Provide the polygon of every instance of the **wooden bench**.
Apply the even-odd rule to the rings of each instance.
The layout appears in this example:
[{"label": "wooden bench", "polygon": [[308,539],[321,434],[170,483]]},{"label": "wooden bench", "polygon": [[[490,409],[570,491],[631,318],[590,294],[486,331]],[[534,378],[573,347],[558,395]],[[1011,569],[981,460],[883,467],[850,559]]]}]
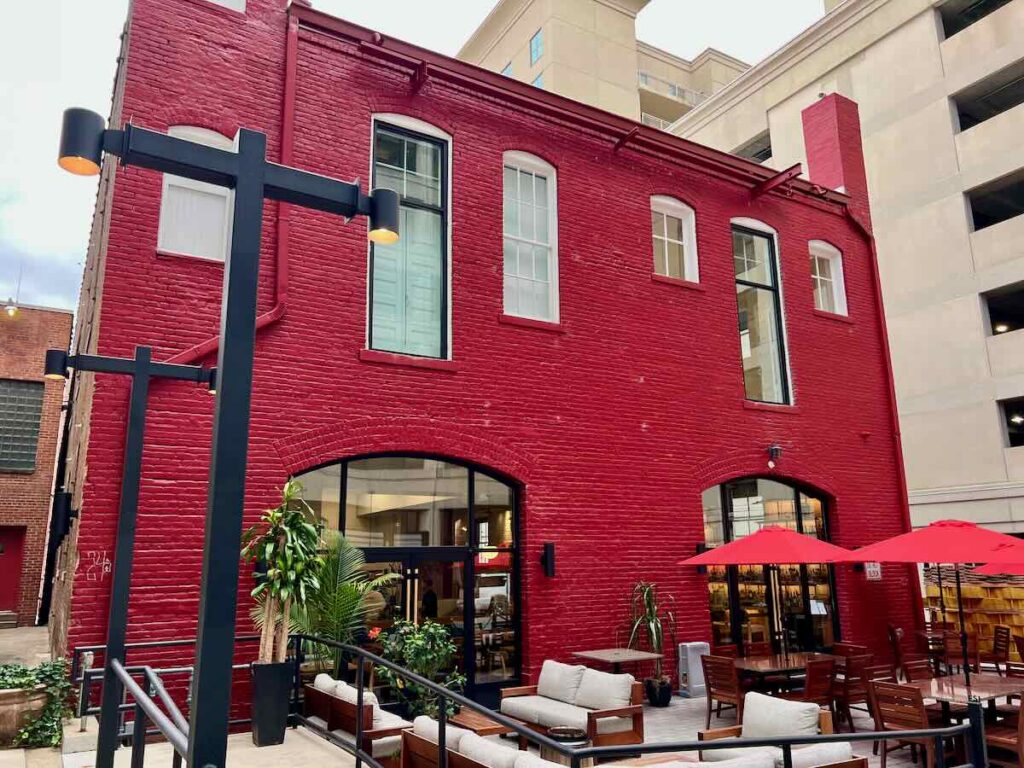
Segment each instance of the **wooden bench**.
[{"label": "wooden bench", "polygon": [[[375,754],[375,748],[378,753],[387,748],[382,740],[398,737],[412,724],[377,708],[378,716],[375,723],[375,708],[372,702],[363,704],[361,714],[357,705],[311,685],[305,685],[304,690],[304,710],[307,717],[316,717],[324,721],[327,730],[354,742],[357,722],[361,715],[363,732],[360,748],[380,761],[382,765],[398,768],[399,764],[398,750],[402,742],[397,743],[395,752],[388,754]],[[386,720],[386,724],[380,724],[381,719]]]}]

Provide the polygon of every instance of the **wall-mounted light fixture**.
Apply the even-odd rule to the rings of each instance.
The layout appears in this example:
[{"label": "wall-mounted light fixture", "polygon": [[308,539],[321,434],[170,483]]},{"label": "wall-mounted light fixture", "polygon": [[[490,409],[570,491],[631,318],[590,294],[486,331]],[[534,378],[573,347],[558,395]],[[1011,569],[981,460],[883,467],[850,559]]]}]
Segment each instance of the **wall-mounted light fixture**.
[{"label": "wall-mounted light fixture", "polygon": [[770,470],[775,468],[778,460],[781,458],[783,451],[782,447],[777,444],[771,444],[767,449],[769,459],[767,465]]},{"label": "wall-mounted light fixture", "polygon": [[545,576],[550,578],[556,576],[555,559],[555,544],[552,542],[544,542],[543,549],[540,561],[543,567]]}]

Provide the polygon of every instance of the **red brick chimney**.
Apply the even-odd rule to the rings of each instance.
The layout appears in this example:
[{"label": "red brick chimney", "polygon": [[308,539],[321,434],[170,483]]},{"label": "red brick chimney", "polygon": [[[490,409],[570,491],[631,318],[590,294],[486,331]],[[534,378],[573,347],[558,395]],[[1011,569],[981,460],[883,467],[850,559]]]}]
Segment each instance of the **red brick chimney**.
[{"label": "red brick chimney", "polygon": [[802,111],[802,119],[807,168],[810,181],[821,186],[845,192],[853,198],[852,206],[864,222],[869,221],[869,210],[866,173],[864,163],[858,106],[856,102],[836,93],[830,93]]}]

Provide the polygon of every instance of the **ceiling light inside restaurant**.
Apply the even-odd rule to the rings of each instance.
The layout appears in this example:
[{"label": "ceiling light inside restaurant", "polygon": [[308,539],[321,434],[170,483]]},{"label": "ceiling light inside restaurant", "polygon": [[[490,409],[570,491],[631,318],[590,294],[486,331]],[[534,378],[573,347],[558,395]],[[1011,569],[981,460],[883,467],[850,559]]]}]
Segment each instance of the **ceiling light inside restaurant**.
[{"label": "ceiling light inside restaurant", "polygon": [[1024,423],[1024,415],[1018,414],[1014,414],[1016,415],[1011,416],[1010,421],[1014,424],[1019,425]]},{"label": "ceiling light inside restaurant", "polygon": [[1000,323],[994,326],[994,331],[997,333],[1004,333],[1009,331],[1010,327],[1005,323]]}]

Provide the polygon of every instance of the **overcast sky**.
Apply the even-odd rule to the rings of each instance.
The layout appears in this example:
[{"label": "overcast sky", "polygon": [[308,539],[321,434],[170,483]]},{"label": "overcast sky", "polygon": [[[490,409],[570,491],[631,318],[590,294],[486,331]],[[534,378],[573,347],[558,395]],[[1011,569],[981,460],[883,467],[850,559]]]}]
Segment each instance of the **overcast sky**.
[{"label": "overcast sky", "polygon": [[[8,3],[0,30],[0,257],[0,302],[15,295],[20,275],[20,302],[75,308],[95,196],[95,180],[71,176],[58,170],[55,160],[61,110],[68,106],[84,106],[107,115],[120,33],[128,0],[36,0]],[[638,38],[689,59],[710,45],[753,64],[822,16],[822,0],[714,0],[654,0],[638,17]],[[312,0],[316,8],[452,56],[495,3],[488,0]]]}]

